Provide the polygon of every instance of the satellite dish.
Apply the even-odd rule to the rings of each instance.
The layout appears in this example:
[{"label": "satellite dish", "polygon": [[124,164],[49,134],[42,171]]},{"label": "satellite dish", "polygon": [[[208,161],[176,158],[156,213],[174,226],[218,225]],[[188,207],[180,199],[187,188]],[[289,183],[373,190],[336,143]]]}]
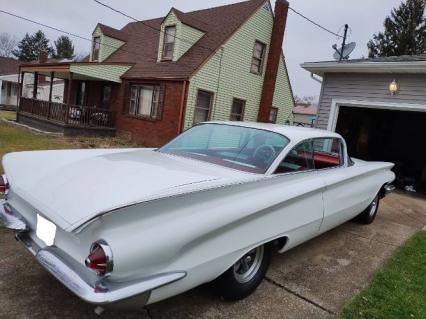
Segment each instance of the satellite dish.
[{"label": "satellite dish", "polygon": [[[342,57],[342,59],[347,60],[356,47],[356,43],[354,42],[352,42],[344,46]],[[337,49],[337,44],[333,45],[333,49],[336,51],[333,56],[335,60],[341,60],[341,57],[340,57],[342,50],[342,48]]]}]

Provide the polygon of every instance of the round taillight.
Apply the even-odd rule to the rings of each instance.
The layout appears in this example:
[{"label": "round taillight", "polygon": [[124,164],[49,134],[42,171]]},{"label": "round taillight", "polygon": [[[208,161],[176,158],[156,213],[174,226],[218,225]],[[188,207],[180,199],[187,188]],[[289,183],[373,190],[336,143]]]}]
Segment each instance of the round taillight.
[{"label": "round taillight", "polygon": [[85,265],[90,269],[96,272],[99,276],[103,276],[107,275],[111,273],[113,269],[113,260],[112,251],[108,244],[102,240],[93,243],[90,249],[90,252],[85,261]]},{"label": "round taillight", "polygon": [[8,186],[7,180],[5,175],[0,175],[0,195],[2,195],[6,194],[6,193]]}]

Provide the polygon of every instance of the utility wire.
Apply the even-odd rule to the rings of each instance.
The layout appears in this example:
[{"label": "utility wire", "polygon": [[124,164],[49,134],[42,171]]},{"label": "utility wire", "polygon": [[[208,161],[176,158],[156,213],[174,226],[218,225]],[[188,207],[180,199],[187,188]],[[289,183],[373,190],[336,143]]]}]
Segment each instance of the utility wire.
[{"label": "utility wire", "polygon": [[[77,38],[93,43],[92,39],[73,33],[39,22],[16,14],[0,9],[0,12],[19,19],[62,33]],[[141,23],[149,28],[161,33],[165,33],[164,31],[148,24],[133,17],[100,1],[98,0],[92,0],[95,2],[104,7],[109,9],[130,19]],[[309,18],[299,12],[291,7],[288,7],[291,11],[323,30],[339,38],[343,38],[344,37],[332,31]],[[140,52],[132,51],[128,50],[108,44],[100,44],[104,46],[110,47],[116,50],[120,50],[126,52],[141,56],[151,61],[157,61],[151,57],[141,55]],[[173,35],[175,38],[188,43],[194,46],[194,42]],[[203,46],[198,46],[198,47],[206,49],[212,52],[214,51],[211,48]]]},{"label": "utility wire", "polygon": [[[134,22],[139,22],[150,28],[155,30],[159,32],[165,32],[160,29],[156,28],[148,24],[143,21],[139,20],[134,17],[107,4],[98,0],[93,0],[93,1],[102,6],[109,9],[130,19],[136,21]],[[290,7],[289,8],[289,9],[309,22],[329,33],[338,37],[343,38],[343,36],[342,36],[337,33],[332,31],[316,22]],[[175,37],[175,38],[185,42],[187,42],[191,44],[195,44],[186,39],[182,39],[176,36]],[[214,51],[207,47],[203,47],[205,48],[212,51]],[[202,47],[204,46],[199,46]]]},{"label": "utility wire", "polygon": [[[92,39],[73,33],[54,27],[45,24],[28,18],[0,9],[0,13],[3,13],[10,16],[26,21],[46,28],[77,38],[87,41],[91,42],[92,44],[93,40]],[[141,55],[141,53],[139,52],[127,50],[116,46],[104,43],[102,44],[99,42],[95,42],[103,46],[111,47],[112,48],[116,50],[122,50],[120,51],[131,53],[145,58],[151,61],[156,62],[157,60],[147,56]]]},{"label": "utility wire", "polygon": [[334,32],[327,28],[323,26],[318,23],[307,17],[301,13],[290,7],[289,8],[292,12],[293,10],[293,12],[306,20],[311,23],[323,30],[337,37],[342,38],[343,38],[343,36],[338,34],[339,33]]},{"label": "utility wire", "polygon": [[[126,17],[136,22],[138,22],[149,28],[153,29],[161,34],[161,33],[173,36],[175,39],[179,39],[180,41],[185,42],[191,45],[191,46],[195,44],[195,42],[182,38],[179,37],[174,34],[170,34],[165,31],[163,31],[160,29],[148,24],[144,21],[137,19],[134,17],[129,15],[124,12],[117,9],[109,5],[98,0],[92,0],[96,3],[106,8]],[[196,46],[200,48],[202,48],[213,52],[216,51],[208,47],[200,45]]]}]

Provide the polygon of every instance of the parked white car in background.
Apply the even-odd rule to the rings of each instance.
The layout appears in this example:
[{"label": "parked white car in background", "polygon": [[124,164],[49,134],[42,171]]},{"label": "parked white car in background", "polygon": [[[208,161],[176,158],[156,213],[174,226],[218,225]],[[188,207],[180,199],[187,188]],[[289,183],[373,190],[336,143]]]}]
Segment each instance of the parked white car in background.
[{"label": "parked white car in background", "polygon": [[269,124],[234,122],[210,122],[195,126],[160,149],[131,149],[48,151],[13,153],[5,156],[3,160],[6,174],[0,182],[0,191],[6,192],[6,199],[0,203],[0,215],[3,224],[16,232],[16,236],[46,269],[75,294],[86,301],[97,305],[118,304],[141,306],[159,301],[211,281],[225,300],[238,300],[252,293],[262,280],[267,270],[272,249],[282,253],[353,218],[365,224],[371,223],[376,216],[380,198],[384,196],[395,176],[392,163],[355,161],[347,155],[345,141],[337,134],[324,131]]}]

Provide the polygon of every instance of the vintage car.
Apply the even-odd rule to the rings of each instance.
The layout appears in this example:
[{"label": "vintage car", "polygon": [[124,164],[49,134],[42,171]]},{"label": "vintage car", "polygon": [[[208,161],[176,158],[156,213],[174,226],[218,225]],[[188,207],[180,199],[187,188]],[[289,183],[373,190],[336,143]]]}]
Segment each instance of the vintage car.
[{"label": "vintage car", "polygon": [[391,163],[362,161],[349,158],[345,142],[339,134],[320,130],[270,124],[234,122],[209,122],[196,125],[159,149],[113,149],[44,151],[12,153],[3,158],[5,173],[0,184],[0,191],[7,195],[0,205],[1,224],[15,232],[16,236],[35,257],[42,266],[79,297],[95,305],[141,306],[162,300],[208,282],[227,300],[238,300],[252,293],[262,280],[267,270],[272,250],[282,253],[351,219],[367,224],[372,223],[377,214],[379,201],[392,187],[394,176]]}]

